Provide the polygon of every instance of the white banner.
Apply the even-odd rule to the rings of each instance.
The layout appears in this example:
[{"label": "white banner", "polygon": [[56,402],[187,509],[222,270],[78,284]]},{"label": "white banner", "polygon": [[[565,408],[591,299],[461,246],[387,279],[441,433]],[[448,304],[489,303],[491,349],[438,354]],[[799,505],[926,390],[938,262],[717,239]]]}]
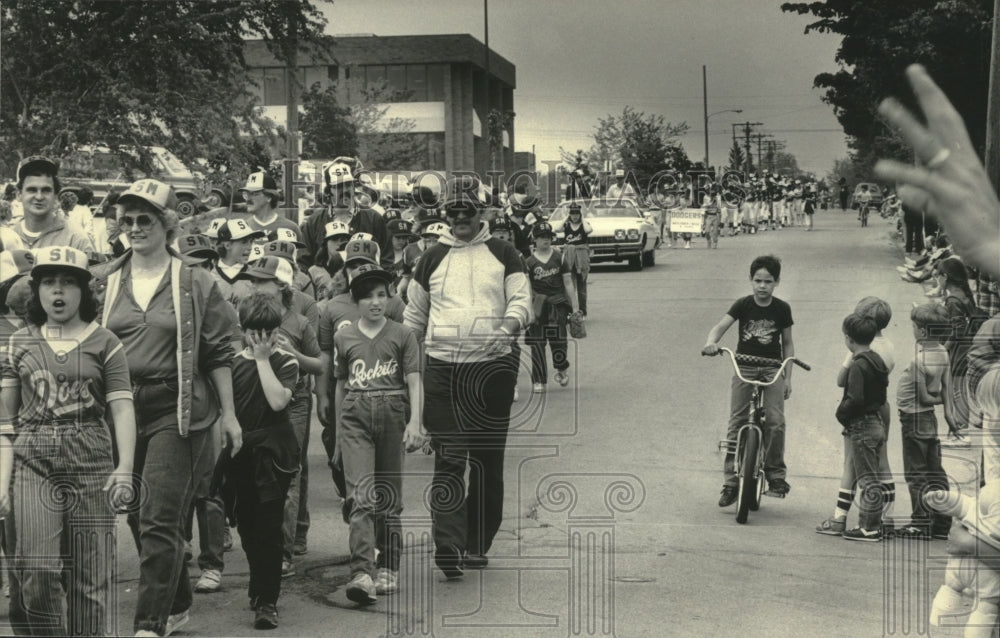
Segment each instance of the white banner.
[{"label": "white banner", "polygon": [[702,229],[702,218],[703,214],[701,209],[687,208],[683,209],[670,209],[670,232],[675,233],[700,233]]}]

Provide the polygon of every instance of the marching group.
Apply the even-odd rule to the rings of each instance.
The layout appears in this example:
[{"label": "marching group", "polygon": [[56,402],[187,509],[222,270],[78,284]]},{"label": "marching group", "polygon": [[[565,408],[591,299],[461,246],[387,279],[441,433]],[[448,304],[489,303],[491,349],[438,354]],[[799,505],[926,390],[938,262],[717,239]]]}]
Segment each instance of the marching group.
[{"label": "marching group", "polygon": [[[557,231],[516,192],[507,210],[489,207],[475,178],[450,179],[438,197],[419,191],[412,210],[382,212],[358,202],[356,164],[338,159],[324,166],[324,203],[298,225],[281,215],[277,182],[264,172],[251,174],[243,187],[248,216],[216,219],[201,233],[181,233],[171,187],[153,179],[141,179],[101,204],[117,235],[86,229],[58,205],[58,165],[37,155],[19,163],[15,193],[24,217],[0,231],[0,326],[0,438],[0,494],[12,628],[21,635],[96,635],[116,631],[107,605],[113,581],[116,513],[126,513],[140,559],[134,630],[137,635],[168,635],[189,622],[194,593],[220,590],[231,525],[236,527],[250,570],[248,593],[255,629],[275,629],[282,578],[295,574],[294,558],[308,552],[308,441],[313,399],[349,539],[351,579],[345,590],[348,599],[366,605],[399,590],[403,454],[422,449],[435,453],[431,499],[435,563],[449,579],[483,567],[502,519],[504,452],[521,359],[521,335],[530,350],[532,393],[547,392],[549,357],[557,385],[568,386],[567,330],[583,334],[590,225],[575,208],[560,229],[567,246],[552,248]],[[201,573],[193,587],[188,575],[193,520],[198,526]]]}]

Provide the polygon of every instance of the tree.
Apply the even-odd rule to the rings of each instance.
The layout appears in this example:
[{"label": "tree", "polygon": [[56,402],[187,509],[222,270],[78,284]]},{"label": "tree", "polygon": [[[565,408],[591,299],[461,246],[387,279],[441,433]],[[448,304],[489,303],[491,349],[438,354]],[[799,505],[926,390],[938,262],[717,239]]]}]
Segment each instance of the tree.
[{"label": "tree", "polygon": [[316,83],[303,97],[303,114],[300,119],[299,128],[302,135],[302,152],[309,157],[330,158],[341,156],[357,156],[359,152],[358,131],[349,108],[341,107],[338,102],[336,85],[323,90]]},{"label": "tree", "polygon": [[[76,145],[102,143],[115,150],[125,148],[135,150],[137,169],[153,171],[148,146],[165,146],[190,165],[198,158],[218,158],[232,170],[246,165],[258,150],[252,147],[255,138],[268,137],[273,131],[253,99],[243,56],[245,38],[262,37],[280,59],[285,59],[290,34],[304,47],[319,42],[326,20],[311,0],[174,0],[155,2],[119,2],[107,0],[9,0],[0,7],[0,38],[5,46],[0,75],[0,157],[9,166],[25,155],[43,151],[59,157]],[[126,171],[131,168],[131,154],[121,154]]]},{"label": "tree", "polygon": [[734,139],[733,144],[729,152],[729,169],[736,171],[741,171],[746,170],[746,158],[744,154],[743,148],[739,145],[738,141]]},{"label": "tree", "polygon": [[[677,140],[689,129],[687,123],[673,124],[665,121],[662,115],[644,114],[627,105],[621,114],[600,118],[594,132],[594,144],[582,155],[589,165],[603,170],[609,168],[622,168],[633,173],[641,185],[648,183],[655,174],[663,170],[685,171],[692,165],[683,147]],[[560,152],[563,162],[569,164],[576,161],[576,156],[560,148]]]},{"label": "tree", "polygon": [[512,111],[502,112],[497,109],[491,109],[487,116],[487,139],[490,151],[492,170],[496,172],[496,161],[498,152],[502,152],[503,144],[503,135],[512,125],[515,114]]},{"label": "tree", "polygon": [[806,27],[806,32],[835,33],[844,36],[834,61],[841,67],[838,72],[816,75],[814,86],[826,89],[824,100],[830,105],[848,137],[853,159],[867,174],[877,157],[893,157],[907,161],[912,160],[912,154],[896,133],[879,120],[875,109],[882,98],[892,94],[913,107],[914,101],[903,75],[904,68],[915,61],[924,64],[952,101],[966,122],[973,142],[981,152],[984,145],[991,38],[992,0],[827,0],[823,1],[784,3],[782,11],[816,16],[817,20]]},{"label": "tree", "polygon": [[350,93],[364,96],[362,101],[351,106],[351,120],[356,128],[358,136],[358,156],[364,159],[366,166],[380,170],[421,170],[426,168],[428,150],[425,136],[412,132],[416,125],[412,119],[386,116],[389,110],[388,102],[405,101],[411,96],[408,91],[390,91],[384,80],[379,84],[369,85],[362,90],[359,86]]}]

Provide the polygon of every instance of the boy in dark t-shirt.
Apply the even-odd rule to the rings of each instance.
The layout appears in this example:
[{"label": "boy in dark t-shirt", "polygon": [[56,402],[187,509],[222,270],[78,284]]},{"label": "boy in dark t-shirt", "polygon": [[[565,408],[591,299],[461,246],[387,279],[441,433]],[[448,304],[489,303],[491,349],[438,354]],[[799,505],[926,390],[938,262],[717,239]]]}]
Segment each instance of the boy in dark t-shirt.
[{"label": "boy in dark t-shirt", "polygon": [[566,386],[570,380],[566,371],[569,367],[567,352],[567,315],[571,310],[574,314],[578,308],[578,297],[571,271],[560,252],[552,248],[552,241],[555,235],[553,228],[548,222],[537,222],[531,231],[535,246],[531,256],[525,260],[531,285],[535,320],[528,328],[526,339],[531,348],[533,393],[545,393],[547,378],[547,364],[545,358],[546,343],[551,347],[555,379],[561,386]]},{"label": "boy in dark t-shirt", "polygon": [[240,301],[239,314],[245,348],[233,358],[232,373],[236,415],[243,433],[243,445],[235,456],[225,465],[227,510],[233,513],[250,568],[249,598],[255,613],[254,628],[259,629],[274,629],[278,623],[276,604],[280,593],[284,539],[282,531],[284,506],[289,486],[298,469],[300,452],[295,432],[287,412],[298,378],[298,363],[293,355],[278,348],[276,344],[283,314],[281,303],[270,294],[254,293]]},{"label": "boy in dark t-shirt", "polygon": [[[771,380],[782,359],[795,356],[791,330],[793,322],[790,306],[772,294],[780,279],[781,261],[773,256],[760,256],[753,261],[750,268],[750,278],[754,294],[737,300],[718,324],[713,327],[702,350],[703,355],[716,355],[719,351],[718,342],[732,325],[738,321],[738,340],[737,353],[775,360],[773,365],[740,365],[741,374],[748,379]],[[783,405],[791,393],[791,367],[786,367],[782,378],[763,390],[765,411],[764,445],[766,450],[764,469],[768,484],[768,495],[782,498],[791,490],[786,480],[786,468],[784,460],[785,427]],[[735,440],[740,427],[747,421],[753,386],[733,377],[731,399],[731,415],[728,426],[727,440]],[[734,469],[734,455],[731,450],[726,456],[724,464],[724,483],[719,503],[720,508],[736,502],[738,481]]]}]

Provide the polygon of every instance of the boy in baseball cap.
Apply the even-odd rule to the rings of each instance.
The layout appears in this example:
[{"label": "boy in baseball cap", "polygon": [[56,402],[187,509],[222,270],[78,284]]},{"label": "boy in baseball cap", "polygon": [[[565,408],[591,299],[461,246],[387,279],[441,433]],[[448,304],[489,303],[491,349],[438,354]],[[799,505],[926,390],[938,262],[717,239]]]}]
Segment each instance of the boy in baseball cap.
[{"label": "boy in baseball cap", "polygon": [[536,321],[528,327],[526,338],[531,347],[533,393],[542,393],[546,392],[547,372],[545,349],[547,343],[551,349],[556,381],[565,388],[570,379],[566,371],[569,367],[567,352],[567,317],[570,312],[577,313],[577,293],[572,275],[560,252],[551,247],[556,233],[550,223],[542,221],[535,224],[532,233],[534,248],[532,255],[526,259],[528,273],[533,292]]},{"label": "boy in baseball cap", "polygon": [[177,237],[174,247],[187,264],[202,267],[211,271],[214,267],[215,263],[219,256],[210,239],[200,234],[188,234]]}]

